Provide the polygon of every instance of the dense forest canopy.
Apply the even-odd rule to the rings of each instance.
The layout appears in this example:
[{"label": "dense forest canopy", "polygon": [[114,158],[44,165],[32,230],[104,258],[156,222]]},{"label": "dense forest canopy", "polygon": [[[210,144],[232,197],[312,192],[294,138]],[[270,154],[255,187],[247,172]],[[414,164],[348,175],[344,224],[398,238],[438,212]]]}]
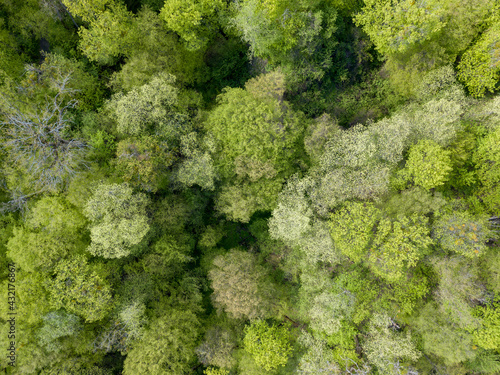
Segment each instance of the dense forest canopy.
[{"label": "dense forest canopy", "polygon": [[500,0],[0,0],[0,349],[0,366],[8,374],[72,375],[342,375],[469,375],[500,374]]}]

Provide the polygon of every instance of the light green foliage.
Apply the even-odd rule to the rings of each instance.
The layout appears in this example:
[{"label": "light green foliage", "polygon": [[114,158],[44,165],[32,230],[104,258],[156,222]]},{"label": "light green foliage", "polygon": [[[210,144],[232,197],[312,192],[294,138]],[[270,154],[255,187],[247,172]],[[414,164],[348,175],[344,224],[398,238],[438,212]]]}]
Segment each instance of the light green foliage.
[{"label": "light green foliage", "polygon": [[287,182],[287,184],[280,194],[278,200],[277,206],[273,211],[272,216],[268,221],[270,234],[274,239],[279,239],[291,244],[295,244],[310,230],[313,213],[309,205],[305,196],[308,187],[308,183],[307,179],[299,180],[297,176],[292,176]]},{"label": "light green foliage", "polygon": [[315,219],[311,204],[307,196],[313,182],[311,178],[307,178],[300,179],[296,176],[292,176],[287,182],[286,186],[279,195],[277,207],[273,210],[272,217],[268,220],[269,232],[272,238],[281,240],[289,246],[295,248],[300,248],[305,256],[303,260],[311,264],[313,264],[319,261],[331,264],[335,264],[339,262],[340,258],[339,254],[336,250],[329,232],[328,223],[322,220]]},{"label": "light green foliage", "polygon": [[207,375],[228,375],[230,374],[228,370],[220,368],[217,368],[211,367],[204,370],[204,374]]},{"label": "light green foliage", "polygon": [[98,274],[83,256],[77,256],[59,262],[54,269],[54,278],[46,281],[46,287],[50,294],[51,306],[56,309],[63,308],[69,312],[83,317],[88,322],[94,322],[104,318],[109,312],[112,307],[112,303],[111,288],[104,278]]},{"label": "light green foliage", "polygon": [[[292,112],[287,103],[282,101],[282,96],[276,97],[276,89],[273,85],[270,92],[262,91],[269,89],[270,83],[266,83],[269,78],[273,81],[280,79],[280,75],[263,75],[247,83],[247,89],[234,88],[228,89],[218,97],[218,106],[211,112],[206,126],[213,134],[220,145],[218,156],[223,176],[229,178],[235,176],[237,159],[242,158],[243,163],[256,162],[256,168],[268,163],[280,177],[289,170],[288,164],[296,152],[295,148],[302,131],[300,124],[300,116]],[[252,179],[265,177],[268,168],[264,168],[261,173],[256,173]],[[259,82],[261,90],[255,89]]]},{"label": "light green foliage", "polygon": [[44,316],[43,319],[44,324],[39,331],[38,336],[39,343],[47,350],[52,352],[61,350],[62,346],[59,340],[61,338],[76,335],[81,328],[80,320],[78,316],[72,314],[68,314],[62,310],[51,312]]},{"label": "light green foliage", "polygon": [[43,271],[50,271],[59,260],[67,256],[70,252],[75,250],[75,245],[71,243],[68,239],[60,236],[55,236],[45,232],[33,232],[22,227],[18,227],[13,230],[13,235],[10,239],[7,245],[8,251],[7,255],[24,270],[30,272],[39,269]]},{"label": "light green foliage", "polygon": [[176,113],[175,108],[178,101],[178,89],[173,86],[175,79],[172,75],[166,74],[160,74],[152,79],[150,82],[125,94],[117,94],[108,104],[115,113],[117,124],[117,129],[120,133],[130,135],[138,135],[146,131],[151,126],[155,126],[156,131],[161,135],[170,138],[174,138],[178,136],[186,119],[184,115]]},{"label": "light green foliage", "polygon": [[422,337],[422,347],[424,352],[440,356],[446,365],[453,365],[466,360],[471,360],[476,356],[477,352],[474,348],[472,340],[472,335],[447,321],[437,308],[430,303],[426,305],[415,322],[417,328]]},{"label": "light green foliage", "polygon": [[410,314],[414,311],[421,299],[429,293],[430,287],[429,282],[425,274],[423,274],[422,269],[417,268],[417,269],[407,274],[407,277],[404,277],[390,284],[393,289],[393,295],[392,297],[399,306],[398,313],[401,312],[404,314]]},{"label": "light green foliage", "polygon": [[81,17],[83,21],[90,22],[94,20],[100,16],[100,14],[104,12],[106,5],[110,4],[113,0],[62,0],[62,2],[68,9],[73,15]]},{"label": "light green foliage", "polygon": [[348,202],[344,207],[331,215],[330,230],[336,247],[345,255],[355,262],[365,260],[375,273],[391,281],[395,281],[401,278],[408,269],[415,266],[417,262],[425,253],[432,241],[429,237],[429,229],[427,225],[428,220],[425,216],[414,214],[408,217],[400,215],[393,219],[384,217],[382,212],[369,203]]},{"label": "light green foliage", "polygon": [[420,258],[426,253],[433,240],[429,237],[428,218],[422,215],[413,214],[407,217],[400,215],[394,221],[386,218],[381,219],[377,226],[376,232],[368,258],[368,264],[374,272],[389,281],[395,281],[400,279],[404,276],[405,271],[415,266]]},{"label": "light green foliage", "polygon": [[326,291],[317,295],[312,301],[310,309],[308,314],[311,320],[310,327],[315,331],[323,333],[329,336],[336,334],[341,328],[344,319],[348,319],[352,314],[354,309],[355,297],[349,291],[338,288],[336,289],[338,290]]},{"label": "light green foliage", "polygon": [[161,73],[169,73],[174,75],[180,83],[187,83],[204,82],[209,74],[204,63],[204,50],[194,51],[187,51],[179,37],[165,28],[165,23],[158,13],[146,7],[142,7],[132,21],[133,40],[129,45],[130,50],[121,52],[128,52],[125,62],[120,71],[115,71],[111,78],[110,84],[116,92],[122,91],[127,92],[148,83],[153,77]]},{"label": "light green foliage", "polygon": [[380,1],[372,0],[365,0],[365,6],[361,13],[357,14],[354,19],[357,24],[363,26],[364,31],[368,34],[379,51],[384,55],[404,52],[413,46],[420,44],[429,39],[444,26],[443,18],[444,10],[437,1],[432,1],[418,2],[411,0],[384,0]]},{"label": "light green foliage", "polygon": [[9,257],[13,260],[23,269],[30,272],[39,269],[46,271],[50,271],[57,261],[71,253],[82,249],[85,245],[82,240],[81,231],[86,223],[85,218],[76,210],[69,205],[67,201],[58,197],[45,197],[37,201],[27,216],[25,226],[14,228],[13,234],[7,245]]},{"label": "light green foliage", "polygon": [[306,352],[301,357],[298,367],[298,374],[305,375],[315,375],[324,373],[327,374],[336,374],[341,370],[335,360],[335,356],[333,350],[327,345],[325,341],[321,340],[306,332],[302,332],[298,340],[300,344],[306,348]]},{"label": "light green foliage", "polygon": [[[16,321],[23,322],[28,326],[36,325],[42,322],[42,318],[51,311],[49,290],[44,287],[47,280],[46,275],[39,272],[28,272],[21,270],[16,270],[15,287],[15,311],[17,316]],[[10,317],[7,313],[12,312],[10,304],[6,303],[0,306],[1,319],[7,321]],[[5,301],[9,301],[8,296],[8,286],[9,282],[6,278],[0,286],[2,295]]]},{"label": "light green foliage", "polygon": [[303,82],[308,79],[321,79],[325,73],[326,68],[330,67],[332,63],[331,55],[336,44],[333,34],[336,30],[337,11],[325,1],[306,2],[302,1],[282,1],[246,0],[234,5],[234,14],[230,22],[238,31],[241,35],[243,40],[249,44],[253,54],[269,61],[271,66],[283,66],[289,79],[295,82]]},{"label": "light green foliage", "polygon": [[226,7],[226,3],[221,0],[167,0],[160,13],[160,17],[165,21],[167,28],[177,33],[183,40],[188,50],[197,50],[205,47],[218,27],[217,22],[217,18],[219,14],[223,13]]},{"label": "light green foliage", "polygon": [[219,105],[210,113],[206,126],[218,143],[218,149],[215,155],[215,164],[219,166],[219,171],[224,183],[216,203],[218,210],[224,213],[233,220],[247,222],[255,211],[272,209],[284,178],[290,175],[293,170],[292,162],[298,153],[298,142],[302,132],[301,115],[292,111],[286,102],[282,101],[280,85],[282,85],[280,75],[272,74],[260,76],[248,82],[246,90],[238,88],[228,89],[218,97]]},{"label": "light green foliage", "polygon": [[235,358],[232,356],[233,352],[236,348],[236,338],[233,333],[226,329],[217,326],[209,329],[205,335],[205,339],[201,345],[196,348],[196,351],[199,361],[206,366],[209,365],[216,366],[229,369],[235,366],[236,362]]},{"label": "light green foliage", "polygon": [[105,65],[109,65],[113,63],[116,57],[130,52],[132,41],[134,40],[136,31],[133,27],[133,17],[132,13],[128,12],[125,6],[119,2],[112,1],[105,10],[99,13],[97,17],[90,22],[88,29],[84,27],[80,27],[79,31],[80,41],[80,48],[87,57],[91,60]]},{"label": "light green foliage", "polygon": [[150,329],[147,330],[140,341],[135,344],[133,348],[129,351],[124,363],[123,375],[147,374],[158,375],[178,375],[191,373],[191,368],[194,362],[196,340],[199,334],[200,324],[199,320],[192,311],[184,309],[176,309],[168,308],[162,316],[151,322]]},{"label": "light green foliage", "polygon": [[107,328],[94,340],[93,345],[94,351],[102,351],[106,353],[111,352],[119,351],[123,354],[127,353],[134,341],[140,339],[143,335],[145,331],[144,326],[146,322],[145,313],[146,308],[144,304],[136,301],[127,305],[120,310],[115,318],[109,323]]},{"label": "light green foliage", "polygon": [[269,283],[266,279],[266,273],[262,266],[258,265],[255,258],[252,254],[234,249],[226,254],[217,256],[213,261],[213,265],[208,275],[211,282],[212,289],[214,290],[213,298],[217,307],[222,308],[231,316],[235,318],[247,318],[252,319],[261,318],[269,316],[270,306],[271,302],[268,287]]},{"label": "light green foliage", "polygon": [[148,232],[149,228],[148,219],[146,215],[146,207],[148,204],[148,198],[142,193],[133,194],[132,189],[125,184],[101,184],[94,191],[94,195],[87,203],[84,210],[84,213],[90,221],[91,225],[90,229],[92,242],[88,250],[93,255],[108,258],[120,258],[128,255],[133,251],[133,247],[141,242]]},{"label": "light green foliage", "polygon": [[186,158],[180,163],[176,176],[177,180],[182,184],[189,187],[194,185],[198,185],[204,189],[211,190],[215,189],[214,182],[217,177],[216,169],[213,162],[211,152],[215,146],[212,138],[209,136],[200,141],[194,131],[181,137],[181,151]]},{"label": "light green foliage", "polygon": [[449,173],[452,171],[450,156],[450,152],[441,148],[437,143],[431,140],[421,140],[415,145],[411,147],[406,165],[408,176],[412,178],[415,184],[426,189],[431,189],[442,185],[447,181]]},{"label": "light green foliage", "polygon": [[420,139],[425,139],[433,141],[443,147],[449,146],[454,140],[460,128],[459,120],[464,111],[463,106],[458,102],[454,100],[442,99],[434,99],[419,107],[409,108],[409,117],[411,132],[410,139],[411,143],[417,143]]},{"label": "light green foliage", "polygon": [[500,308],[499,302],[476,307],[474,313],[481,318],[481,324],[478,330],[473,332],[473,339],[475,344],[487,350],[494,350],[500,348]]},{"label": "light green foliage", "polygon": [[479,257],[484,254],[487,248],[486,243],[491,237],[492,234],[488,227],[488,223],[485,218],[475,217],[466,211],[455,211],[454,213],[443,215],[435,222],[434,227],[435,228],[434,235],[439,242],[443,249],[455,252],[469,258]]},{"label": "light green foliage", "polygon": [[275,205],[276,197],[278,195],[282,185],[280,180],[262,180],[255,183],[249,184],[223,186],[220,190],[215,206],[218,211],[226,215],[229,220],[238,221],[245,223],[249,222],[252,214],[259,210],[266,211],[270,209]]},{"label": "light green foliage", "polygon": [[455,256],[449,258],[439,259],[435,259],[433,263],[439,278],[439,284],[437,290],[435,291],[436,299],[440,304],[440,315],[453,325],[464,330],[469,330],[477,328],[480,320],[474,316],[472,308],[474,301],[485,303],[485,288],[482,284],[478,276],[478,271],[466,258]]},{"label": "light green foliage", "polygon": [[483,97],[486,91],[493,92],[500,77],[500,45],[498,41],[500,30],[500,23],[494,23],[487,31],[483,33],[480,39],[462,55],[458,68],[458,77],[467,87],[472,96],[477,97]]},{"label": "light green foliage", "polygon": [[292,350],[290,343],[291,337],[289,325],[270,326],[264,321],[258,320],[245,328],[245,336],[243,340],[244,349],[251,354],[258,366],[268,371],[284,366],[287,362]]},{"label": "light green foliage", "polygon": [[411,334],[394,331],[390,327],[398,324],[388,316],[384,314],[377,314],[371,319],[368,331],[368,338],[364,343],[363,348],[369,362],[376,366],[382,374],[393,374],[392,369],[398,360],[408,360],[415,361],[419,358],[421,354],[417,349],[412,339]]},{"label": "light green foliage", "polygon": [[473,156],[473,160],[476,165],[477,170],[477,174],[483,186],[481,190],[484,196],[482,198],[491,212],[495,212],[500,206],[500,127],[499,127],[482,139],[480,139],[476,152]]},{"label": "light green foliage", "polygon": [[172,165],[175,158],[173,150],[168,146],[167,142],[162,141],[155,137],[145,135],[140,138],[128,138],[122,141],[117,144],[117,157],[116,162],[117,170],[121,172],[125,181],[148,192],[156,192],[162,185],[168,167]]},{"label": "light green foliage", "polygon": [[415,97],[423,103],[439,99],[445,99],[453,102],[461,102],[465,100],[465,93],[463,88],[457,80],[454,69],[450,64],[442,67],[432,70],[425,74],[419,85],[415,88]]},{"label": "light green foliage", "polygon": [[331,234],[335,245],[341,252],[355,262],[359,262],[365,257],[367,248],[373,237],[373,230],[382,213],[370,203],[348,202],[339,210],[332,214],[331,218],[330,227]]}]

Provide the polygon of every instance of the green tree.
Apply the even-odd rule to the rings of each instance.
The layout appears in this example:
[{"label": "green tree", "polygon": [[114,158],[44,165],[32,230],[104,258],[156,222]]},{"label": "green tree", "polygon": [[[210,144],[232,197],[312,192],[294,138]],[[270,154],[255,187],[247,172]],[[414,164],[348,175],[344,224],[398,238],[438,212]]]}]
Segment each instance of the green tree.
[{"label": "green tree", "polygon": [[488,221],[484,218],[477,218],[466,211],[455,211],[454,213],[442,215],[434,224],[435,231],[434,235],[443,249],[455,252],[469,258],[473,258],[483,255],[487,249],[486,242],[491,238],[493,233],[490,231]]},{"label": "green tree", "polygon": [[321,79],[332,64],[332,55],[337,44],[334,34],[337,29],[337,12],[327,1],[308,2],[304,1],[276,1],[246,0],[236,4],[233,8],[233,15],[230,20],[230,24],[239,32],[243,40],[249,44],[252,52],[256,56],[264,59],[273,67],[282,66],[286,73],[287,79],[297,84],[307,81]]},{"label": "green tree", "polygon": [[416,185],[421,186],[426,189],[431,189],[442,185],[447,181],[449,173],[452,171],[450,156],[450,152],[441,148],[437,143],[431,140],[422,140],[410,148],[408,159],[406,165],[406,169],[409,176],[413,180]]},{"label": "green tree", "polygon": [[51,306],[56,309],[63,308],[69,312],[83,317],[88,322],[94,322],[102,319],[108,315],[112,307],[112,301],[111,288],[105,279],[89,264],[83,256],[77,256],[59,262],[54,269],[54,278],[46,281],[46,287],[50,294]]},{"label": "green tree", "polygon": [[496,212],[500,206],[500,128],[497,129],[489,133],[483,138],[479,140],[477,149],[473,156],[473,160],[476,166],[477,172],[479,179],[482,184],[481,192],[483,196],[482,198],[490,212]]},{"label": "green tree", "polygon": [[101,184],[95,188],[93,196],[85,206],[84,213],[90,221],[91,244],[88,250],[92,255],[108,258],[118,258],[126,256],[133,252],[145,237],[150,228],[146,212],[146,208],[149,202],[148,198],[142,193],[133,194],[132,189],[125,184]]},{"label": "green tree", "polygon": [[172,75],[166,74],[160,74],[152,79],[149,83],[145,84],[138,88],[132,90],[126,94],[121,93],[114,96],[108,104],[115,114],[117,123],[117,131],[123,134],[136,136],[141,134],[148,130],[157,132],[158,134],[168,138],[174,138],[180,135],[187,120],[187,116],[176,112],[176,108],[178,101],[179,90],[173,86],[175,79]]},{"label": "green tree", "polygon": [[199,361],[206,366],[211,365],[229,369],[233,367],[236,363],[236,361],[232,355],[234,350],[236,349],[236,336],[230,330],[218,326],[209,328],[205,335],[205,339],[201,345],[196,348],[196,351]]},{"label": "green tree", "polygon": [[450,323],[431,302],[423,308],[415,322],[415,324],[422,338],[422,350],[426,353],[435,355],[441,357],[445,364],[450,365],[457,364],[463,361],[472,359],[476,356],[477,352],[474,348],[471,334]]},{"label": "green tree", "polygon": [[279,326],[276,325],[270,326],[264,321],[258,320],[245,328],[245,335],[243,341],[244,349],[251,354],[258,366],[268,371],[276,369],[286,364],[291,353],[292,349],[290,342],[291,340],[290,327],[286,324]]},{"label": "green tree", "polygon": [[481,38],[462,55],[458,68],[458,77],[467,87],[472,96],[479,97],[483,97],[486,91],[493,92],[500,77],[500,46],[497,42],[500,30],[500,23],[495,23],[487,30],[482,34]]},{"label": "green tree", "polygon": [[473,334],[474,343],[479,346],[487,350],[494,350],[500,348],[500,311],[498,301],[484,306],[476,306],[474,313],[481,318],[481,324],[478,330],[474,331]]},{"label": "green tree", "polygon": [[245,90],[238,88],[227,89],[218,99],[218,105],[210,114],[206,123],[206,129],[213,134],[218,146],[215,156],[215,164],[218,165],[223,184],[217,205],[219,210],[236,220],[248,222],[251,215],[258,210],[268,210],[272,208],[284,178],[290,175],[293,170],[292,162],[298,155],[297,145],[302,132],[300,124],[301,116],[291,110],[287,103],[282,100],[281,75],[272,73],[258,77],[248,82]]},{"label": "green tree", "polygon": [[[110,65],[115,62],[118,56],[130,53],[132,43],[134,42],[136,31],[133,25],[133,16],[131,12],[127,11],[125,5],[118,2],[110,1],[103,11],[103,6],[93,7],[88,7],[80,13],[85,17],[90,17],[89,28],[83,27],[79,27],[80,48],[89,59],[104,65]],[[95,9],[99,13],[93,13]]]},{"label": "green tree", "polygon": [[335,245],[344,254],[355,262],[365,261],[372,271],[390,281],[396,281],[402,278],[406,271],[415,266],[425,253],[432,242],[429,236],[428,220],[425,216],[416,214],[409,216],[399,215],[395,218],[388,218],[371,203],[364,203],[348,202],[343,208],[332,214],[330,225],[331,232]]},{"label": "green tree", "polygon": [[211,38],[218,28],[217,21],[218,16],[225,11],[226,3],[221,0],[212,1],[208,0],[190,0],[186,1],[174,0],[168,0],[165,4],[160,13],[160,17],[165,21],[167,28],[177,33],[183,40],[188,50],[197,50],[206,46]]},{"label": "green tree", "polygon": [[217,307],[222,308],[231,316],[235,318],[245,318],[252,319],[269,317],[271,309],[271,301],[269,291],[269,281],[266,280],[266,273],[264,268],[257,264],[255,257],[251,254],[240,250],[233,249],[226,254],[217,256],[213,261],[213,265],[209,272],[208,276],[211,282],[212,289],[214,290],[213,298]]},{"label": "green tree", "polygon": [[376,366],[382,374],[392,374],[396,368],[396,364],[402,359],[406,360],[415,361],[420,357],[421,353],[417,350],[416,346],[412,340],[411,334],[395,331],[390,327],[398,329],[399,325],[395,321],[385,314],[377,314],[371,319],[368,331],[368,338],[364,343],[363,348],[369,362]]},{"label": "green tree", "polygon": [[164,185],[168,167],[172,165],[175,159],[174,152],[168,145],[167,142],[161,141],[156,137],[146,135],[139,138],[128,138],[122,141],[117,144],[117,150],[116,169],[122,174],[125,181],[148,192],[155,192]]},{"label": "green tree", "polygon": [[141,340],[135,344],[133,348],[129,351],[124,363],[123,373],[127,375],[147,373],[154,375],[172,375],[189,374],[194,363],[196,341],[199,335],[200,323],[195,314],[191,310],[170,308],[165,311],[163,315],[151,322],[150,328],[145,333]]}]

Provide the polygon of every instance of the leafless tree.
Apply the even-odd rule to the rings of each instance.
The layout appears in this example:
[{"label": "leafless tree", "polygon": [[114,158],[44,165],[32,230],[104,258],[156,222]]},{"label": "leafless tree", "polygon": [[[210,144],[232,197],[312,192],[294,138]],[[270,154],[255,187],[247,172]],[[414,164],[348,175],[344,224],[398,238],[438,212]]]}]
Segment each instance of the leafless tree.
[{"label": "leafless tree", "polygon": [[[24,194],[25,198],[35,191],[59,191],[72,176],[85,165],[84,156],[86,146],[82,141],[70,138],[69,129],[71,122],[70,110],[76,106],[77,101],[70,97],[77,91],[68,87],[71,77],[71,73],[63,74],[55,67],[50,67],[50,74],[46,74],[33,66],[28,66],[25,70],[35,76],[45,75],[44,79],[50,79],[49,86],[56,93],[51,95],[47,94],[43,105],[35,104],[31,95],[26,95],[27,88],[18,88],[14,93],[0,92],[0,113],[3,118],[0,126],[3,146],[7,152],[8,162],[7,166],[13,167],[22,173],[28,175],[33,185],[29,194]],[[23,194],[17,194],[16,202],[23,200]]]}]

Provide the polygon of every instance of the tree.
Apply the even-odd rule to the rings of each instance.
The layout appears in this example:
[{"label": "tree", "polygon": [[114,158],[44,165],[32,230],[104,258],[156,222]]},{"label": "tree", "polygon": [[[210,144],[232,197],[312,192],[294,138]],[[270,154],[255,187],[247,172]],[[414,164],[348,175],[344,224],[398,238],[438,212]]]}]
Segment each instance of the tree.
[{"label": "tree", "polygon": [[420,258],[425,254],[432,241],[429,236],[428,220],[425,216],[415,214],[408,216],[399,215],[394,218],[384,217],[383,212],[379,210],[371,203],[364,203],[348,202],[344,207],[332,215],[330,225],[332,237],[336,246],[346,255],[355,262],[365,261],[372,271],[390,281],[396,281],[402,278],[406,271],[415,266]]},{"label": "tree", "polygon": [[27,73],[36,81],[39,75],[48,84],[49,91],[42,105],[38,106],[35,95],[40,93],[37,89],[36,83],[30,84],[25,92],[1,92],[0,111],[4,117],[3,126],[4,147],[8,150],[9,158],[16,167],[10,167],[9,184],[12,190],[19,189],[37,193],[42,191],[59,192],[77,172],[84,166],[85,144],[69,135],[69,128],[72,121],[69,111],[77,105],[77,101],[71,98],[76,91],[70,87],[71,72],[64,73],[56,66],[51,66],[41,71],[33,67],[27,67]]},{"label": "tree", "polygon": [[199,361],[206,366],[211,365],[229,369],[233,367],[236,363],[236,361],[232,356],[233,352],[236,348],[236,338],[234,334],[228,330],[218,326],[210,328],[206,333],[204,342],[196,348],[196,351]]},{"label": "tree", "polygon": [[365,2],[365,6],[361,12],[355,16],[355,22],[359,25],[363,26],[364,31],[368,34],[380,52],[384,55],[388,55],[398,53],[403,53],[413,46],[420,44],[432,37],[442,29],[445,25],[443,18],[445,10],[432,0],[430,3],[416,3],[409,0],[403,0],[393,1],[387,0],[381,1],[369,0]]},{"label": "tree", "polygon": [[238,88],[228,89],[218,97],[218,106],[211,112],[205,125],[208,131],[212,133],[217,143],[217,148],[215,160],[223,185],[217,201],[217,208],[232,219],[247,222],[255,211],[272,209],[284,178],[290,175],[293,170],[292,162],[298,155],[297,145],[302,131],[300,124],[301,118],[299,113],[294,113],[282,99],[283,92],[281,75],[272,73],[254,79],[248,82],[245,90]]},{"label": "tree", "polygon": [[481,318],[481,324],[478,330],[473,332],[474,343],[479,346],[487,350],[494,350],[500,348],[500,311],[498,302],[494,302],[484,306],[476,306],[474,313]]},{"label": "tree", "polygon": [[394,369],[401,359],[415,361],[419,358],[421,354],[416,348],[409,333],[395,332],[391,327],[399,329],[399,325],[395,321],[385,314],[377,314],[371,319],[368,331],[368,336],[363,346],[364,352],[366,354],[368,361],[377,367],[382,374],[392,374]]},{"label": "tree", "polygon": [[102,319],[108,315],[112,307],[112,301],[111,288],[104,278],[98,274],[92,266],[88,264],[85,258],[80,255],[59,262],[54,269],[54,278],[46,281],[46,287],[50,294],[51,306],[55,309],[65,308],[68,312],[81,316],[88,322],[94,322]]},{"label": "tree", "polygon": [[311,328],[315,331],[331,336],[334,335],[340,331],[344,320],[347,320],[352,314],[354,310],[355,298],[353,294],[348,291],[337,287],[337,290],[325,291],[319,294],[312,300],[311,307],[308,314],[311,321]]},{"label": "tree", "polygon": [[500,206],[500,129],[498,128],[490,133],[480,140],[477,149],[473,156],[473,160],[476,166],[478,176],[482,186],[481,192],[485,203],[489,210],[495,214]]},{"label": "tree", "polygon": [[280,326],[270,326],[264,321],[258,320],[245,328],[245,336],[243,340],[244,349],[251,354],[258,366],[268,371],[276,369],[281,366],[285,366],[292,351],[290,343],[291,337],[289,326],[285,324]]},{"label": "tree", "polygon": [[442,185],[447,181],[449,173],[452,171],[450,156],[450,152],[441,148],[438,144],[430,140],[422,140],[410,148],[408,159],[406,165],[406,169],[409,177],[413,179],[414,183],[426,189],[431,189]]},{"label": "tree", "polygon": [[221,0],[212,1],[208,0],[197,1],[193,0],[186,1],[173,0],[166,1],[164,6],[160,12],[160,16],[166,23],[167,28],[172,30],[178,34],[183,40],[188,50],[197,50],[206,46],[218,27],[217,22],[217,17],[225,11],[226,3]]},{"label": "tree", "polygon": [[441,216],[434,224],[435,231],[434,235],[443,249],[455,252],[469,258],[474,258],[483,255],[487,249],[486,242],[490,239],[492,234],[489,228],[488,221],[484,218],[477,218],[466,211],[455,211],[455,212]]},{"label": "tree", "polygon": [[475,97],[483,97],[486,91],[493,92],[500,77],[500,66],[498,38],[500,29],[500,23],[495,23],[487,30],[482,34],[481,38],[462,55],[458,68],[458,77],[467,87],[470,93]]},{"label": "tree", "polygon": [[[90,22],[88,29],[84,27],[79,27],[80,48],[89,59],[104,65],[111,65],[119,55],[130,53],[131,45],[135,38],[136,30],[133,26],[133,16],[131,12],[127,11],[126,6],[120,2],[110,1],[106,7],[101,6],[103,2],[93,2],[100,6],[83,9],[81,13],[84,17],[89,17]],[[98,12],[94,14],[94,9]]]},{"label": "tree", "polygon": [[84,213],[90,221],[91,225],[90,229],[92,242],[88,250],[93,255],[108,258],[119,258],[129,255],[141,242],[145,237],[149,230],[148,219],[146,215],[146,207],[149,202],[147,197],[141,193],[133,194],[132,189],[125,184],[101,184],[95,188],[93,197],[87,203],[84,210]]},{"label": "tree", "polygon": [[117,144],[117,158],[115,162],[117,170],[121,172],[125,181],[146,191],[151,192],[155,192],[165,184],[167,170],[173,163],[175,159],[174,152],[165,141],[162,141],[156,137],[146,135],[139,138],[128,138],[122,141]]},{"label": "tree", "polygon": [[188,126],[186,115],[178,113],[177,108],[179,90],[173,86],[176,78],[169,74],[159,74],[149,82],[136,89],[131,90],[126,94],[121,93],[114,96],[108,104],[116,116],[117,126],[117,131],[123,134],[136,136],[144,133],[148,131],[153,132],[168,139],[172,139],[180,136],[186,126]]},{"label": "tree", "polygon": [[456,255],[451,257],[442,259],[434,259],[433,264],[439,277],[439,283],[438,287],[435,291],[436,299],[439,303],[440,315],[455,328],[454,329],[471,331],[477,328],[479,324],[479,319],[473,313],[473,309],[474,304],[486,302],[486,290],[479,277],[477,267],[465,258]]},{"label": "tree", "polygon": [[85,218],[64,199],[57,197],[43,197],[34,204],[26,216],[24,225],[15,227],[7,245],[9,257],[16,262],[21,269],[31,272],[36,270],[51,271],[54,266],[60,259],[65,257],[69,254],[83,250],[86,244],[82,235],[82,230],[86,223]]},{"label": "tree", "polygon": [[332,64],[332,55],[337,44],[334,34],[337,29],[337,12],[328,2],[318,1],[311,2],[299,1],[277,1],[245,0],[234,6],[234,14],[230,20],[230,24],[239,32],[243,40],[249,44],[252,52],[256,56],[267,60],[271,67],[280,66],[284,68],[287,78],[295,84],[321,79]]},{"label": "tree", "polygon": [[46,350],[54,352],[55,351],[60,351],[62,347],[60,340],[62,338],[76,335],[82,328],[79,317],[75,315],[66,313],[63,309],[62,311],[53,311],[44,316],[43,319],[44,324],[38,334],[38,341]]},{"label": "tree", "polygon": [[96,19],[103,13],[106,8],[106,6],[111,4],[113,0],[92,0],[88,1],[82,0],[62,0],[62,2],[72,14],[81,18],[83,21],[90,22]]},{"label": "tree", "polygon": [[198,319],[194,313],[188,309],[170,308],[165,311],[163,315],[151,322],[150,328],[145,333],[140,341],[135,344],[133,348],[129,351],[124,363],[123,375],[127,375],[148,373],[154,375],[178,375],[191,373],[191,367],[194,362],[196,341],[199,335],[200,323]]},{"label": "tree", "polygon": [[212,289],[214,290],[213,297],[216,306],[223,309],[231,316],[237,319],[245,318],[250,319],[263,318],[270,315],[271,307],[270,295],[267,294],[267,286],[266,273],[262,266],[258,265],[253,255],[240,250],[233,249],[226,254],[217,256],[213,261],[213,265],[209,272],[208,276],[211,282]]},{"label": "tree", "polygon": [[422,338],[422,350],[426,353],[435,355],[441,357],[445,364],[450,365],[457,364],[463,361],[472,359],[476,356],[477,352],[474,348],[471,334],[450,323],[432,303],[428,303],[422,310],[415,322],[415,324]]}]

